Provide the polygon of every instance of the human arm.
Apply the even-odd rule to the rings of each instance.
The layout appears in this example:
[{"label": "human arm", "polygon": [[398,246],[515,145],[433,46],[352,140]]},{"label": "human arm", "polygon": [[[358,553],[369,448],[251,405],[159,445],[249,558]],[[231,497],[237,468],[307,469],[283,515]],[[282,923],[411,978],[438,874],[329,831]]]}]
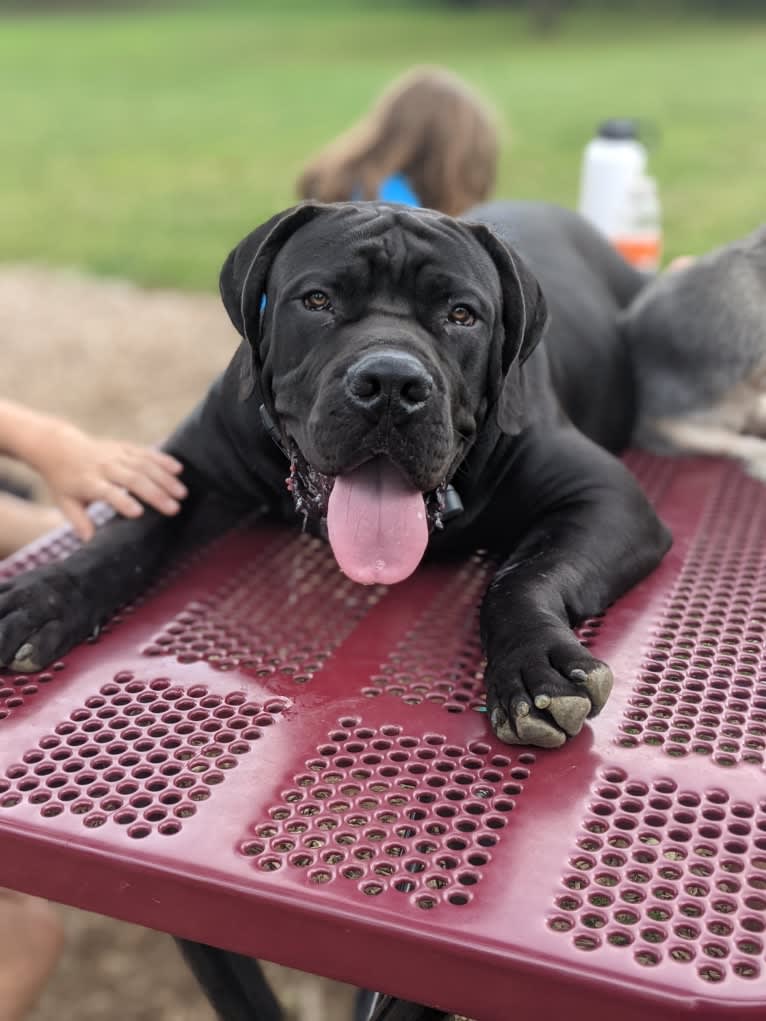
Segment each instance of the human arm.
[{"label": "human arm", "polygon": [[177,476],[183,470],[180,461],[163,452],[129,442],[93,437],[69,422],[10,401],[0,400],[0,451],[26,464],[39,473],[50,490],[53,498],[83,540],[91,539],[95,528],[85,510],[87,503],[102,499],[124,517],[135,518],[143,513],[142,501],[165,515],[176,515],[187,489]]}]

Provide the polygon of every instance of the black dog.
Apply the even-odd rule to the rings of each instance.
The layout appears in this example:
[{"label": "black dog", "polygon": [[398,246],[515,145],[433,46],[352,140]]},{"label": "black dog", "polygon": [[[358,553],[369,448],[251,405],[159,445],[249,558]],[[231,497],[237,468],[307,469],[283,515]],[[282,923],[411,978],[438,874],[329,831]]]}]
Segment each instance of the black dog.
[{"label": "black dog", "polygon": [[[341,568],[356,581],[394,583],[414,571],[427,545],[433,555],[487,548],[502,559],[481,608],[488,700],[492,727],[503,741],[558,747],[604,706],[611,689],[612,673],[576,640],[571,625],[602,610],[658,564],[670,541],[633,479],[611,453],[625,446],[633,425],[633,388],[627,356],[617,337],[616,317],[643,282],[577,215],[542,204],[508,203],[482,208],[464,222],[431,212],[364,203],[296,206],[256,229],[231,253],[221,272],[221,293],[228,313],[244,339],[228,369],[165,447],[186,464],[187,500],[180,520],[188,519],[214,492],[237,507],[264,506],[286,518],[323,522]],[[0,587],[0,662],[15,671],[34,672],[92,632],[118,605],[136,596],[180,529],[179,522],[147,509],[139,520],[114,520],[63,563],[38,568]]]}]

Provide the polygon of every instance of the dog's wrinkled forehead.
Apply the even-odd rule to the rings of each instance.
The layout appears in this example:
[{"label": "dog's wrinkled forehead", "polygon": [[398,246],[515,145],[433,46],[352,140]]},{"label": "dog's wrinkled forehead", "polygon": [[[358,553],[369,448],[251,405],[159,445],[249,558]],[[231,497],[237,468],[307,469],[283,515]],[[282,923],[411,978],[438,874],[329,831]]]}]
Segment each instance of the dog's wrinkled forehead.
[{"label": "dog's wrinkled forehead", "polygon": [[443,215],[424,210],[412,210],[367,203],[334,208],[306,224],[286,241],[273,263],[268,284],[279,286],[304,275],[321,274],[322,278],[353,285],[354,291],[363,291],[391,285],[405,289],[417,286],[419,278],[435,273],[453,277],[465,285],[480,289],[490,301],[499,299],[499,281],[493,261],[484,248],[463,224]]}]

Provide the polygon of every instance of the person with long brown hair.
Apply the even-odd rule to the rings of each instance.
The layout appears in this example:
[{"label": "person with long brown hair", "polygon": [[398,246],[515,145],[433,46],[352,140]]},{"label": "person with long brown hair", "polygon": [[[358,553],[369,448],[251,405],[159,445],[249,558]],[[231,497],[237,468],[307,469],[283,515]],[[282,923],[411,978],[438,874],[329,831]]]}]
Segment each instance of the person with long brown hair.
[{"label": "person with long brown hair", "polygon": [[375,199],[424,206],[455,216],[489,197],[494,185],[498,155],[498,134],[494,110],[469,86],[452,72],[436,67],[416,67],[391,83],[367,114],[310,160],[297,181],[299,197],[327,202]]}]

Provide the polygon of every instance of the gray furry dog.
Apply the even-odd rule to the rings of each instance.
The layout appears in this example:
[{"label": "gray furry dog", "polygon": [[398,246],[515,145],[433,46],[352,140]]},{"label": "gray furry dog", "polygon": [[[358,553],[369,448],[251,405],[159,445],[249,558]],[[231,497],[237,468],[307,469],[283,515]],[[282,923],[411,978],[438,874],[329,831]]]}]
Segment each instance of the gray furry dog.
[{"label": "gray furry dog", "polygon": [[634,365],[637,405],[634,444],[660,453],[691,453],[726,456],[742,460],[747,472],[766,481],[766,224],[749,235],[690,262],[683,268],[660,275],[643,289],[619,319]]}]

